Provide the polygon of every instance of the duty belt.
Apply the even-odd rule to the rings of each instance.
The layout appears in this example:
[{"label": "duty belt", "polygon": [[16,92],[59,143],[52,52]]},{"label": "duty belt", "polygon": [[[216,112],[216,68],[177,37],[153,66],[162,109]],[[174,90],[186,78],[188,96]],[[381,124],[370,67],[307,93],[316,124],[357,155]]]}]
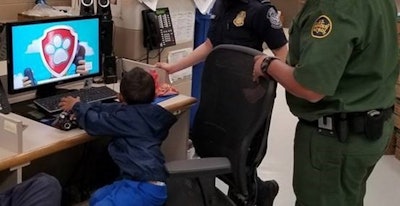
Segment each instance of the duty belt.
[{"label": "duty belt", "polygon": [[[367,136],[371,136],[372,132],[372,139],[379,138],[382,131],[375,131],[377,130],[381,130],[383,126],[383,122],[387,120],[392,116],[393,112],[393,107],[383,109],[376,109],[368,111],[362,112],[339,113],[330,115],[324,116],[314,121],[308,121],[300,118],[299,120],[303,123],[316,127],[322,130],[326,130],[332,134],[337,133],[339,140],[344,141],[347,139],[348,132],[361,133],[365,132]],[[377,126],[379,128],[373,128]]]}]

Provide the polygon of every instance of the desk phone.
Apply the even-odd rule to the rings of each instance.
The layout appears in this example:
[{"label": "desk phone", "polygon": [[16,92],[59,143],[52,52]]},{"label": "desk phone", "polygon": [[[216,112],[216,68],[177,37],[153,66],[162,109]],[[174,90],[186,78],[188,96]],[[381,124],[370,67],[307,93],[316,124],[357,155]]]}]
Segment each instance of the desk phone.
[{"label": "desk phone", "polygon": [[171,16],[168,8],[157,8],[156,11],[148,10],[143,10],[142,12],[143,22],[144,42],[144,47],[151,49],[161,48],[176,45],[174,32],[172,24]]}]

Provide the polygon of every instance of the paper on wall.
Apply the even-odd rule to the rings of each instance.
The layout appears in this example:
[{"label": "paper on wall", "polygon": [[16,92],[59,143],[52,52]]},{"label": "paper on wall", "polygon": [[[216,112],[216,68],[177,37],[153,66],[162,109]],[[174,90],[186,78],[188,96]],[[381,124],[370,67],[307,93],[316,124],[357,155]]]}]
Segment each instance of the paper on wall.
[{"label": "paper on wall", "polygon": [[152,10],[155,11],[157,6],[158,0],[137,0],[141,3],[143,3],[147,6]]},{"label": "paper on wall", "polygon": [[209,13],[215,2],[215,0],[194,0],[196,6],[200,12],[204,15]]},{"label": "paper on wall", "polygon": [[175,40],[177,44],[188,42],[193,40],[194,33],[195,17],[195,12],[193,11],[175,11],[170,13],[171,15],[172,23],[174,31]]}]

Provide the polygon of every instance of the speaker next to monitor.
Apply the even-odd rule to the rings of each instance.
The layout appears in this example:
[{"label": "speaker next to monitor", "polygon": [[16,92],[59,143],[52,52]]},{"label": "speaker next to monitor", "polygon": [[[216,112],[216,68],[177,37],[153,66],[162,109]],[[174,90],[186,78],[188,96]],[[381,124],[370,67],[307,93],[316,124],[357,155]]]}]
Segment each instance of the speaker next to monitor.
[{"label": "speaker next to monitor", "polygon": [[6,37],[6,24],[0,22],[0,61],[7,60],[7,49],[6,44],[7,46]]},{"label": "speaker next to monitor", "polygon": [[101,47],[102,53],[106,55],[107,56],[112,54],[113,52],[113,21],[111,20],[102,20],[101,23]]},{"label": "speaker next to monitor", "polygon": [[103,77],[104,83],[108,84],[117,82],[116,63],[116,57],[112,55],[108,56],[106,56],[104,57],[103,66]]},{"label": "speaker next to monitor", "polygon": [[84,15],[85,16],[89,15],[93,15],[95,14],[94,9],[94,0],[80,0],[80,15]]},{"label": "speaker next to monitor", "polygon": [[111,20],[112,18],[111,10],[110,5],[110,0],[97,0],[97,15],[103,16],[101,17],[104,19]]}]

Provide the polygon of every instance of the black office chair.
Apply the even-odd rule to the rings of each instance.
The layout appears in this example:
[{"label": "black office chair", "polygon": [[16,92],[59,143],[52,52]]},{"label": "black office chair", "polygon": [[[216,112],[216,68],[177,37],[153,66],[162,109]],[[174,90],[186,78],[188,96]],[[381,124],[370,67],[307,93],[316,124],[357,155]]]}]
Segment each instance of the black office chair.
[{"label": "black office chair", "polygon": [[[171,176],[167,182],[169,190],[167,205],[172,206],[188,205],[193,206],[220,205],[254,205],[257,195],[257,168],[266,154],[268,133],[273,106],[276,94],[276,83],[272,78],[262,79],[257,83],[252,81],[252,74],[254,62],[253,57],[262,53],[250,48],[234,45],[220,45],[215,48],[206,59],[202,77],[201,96],[199,107],[194,120],[191,136],[196,152],[202,158],[170,162],[166,164]],[[215,187],[215,176],[228,185],[229,191],[227,196]]]}]

